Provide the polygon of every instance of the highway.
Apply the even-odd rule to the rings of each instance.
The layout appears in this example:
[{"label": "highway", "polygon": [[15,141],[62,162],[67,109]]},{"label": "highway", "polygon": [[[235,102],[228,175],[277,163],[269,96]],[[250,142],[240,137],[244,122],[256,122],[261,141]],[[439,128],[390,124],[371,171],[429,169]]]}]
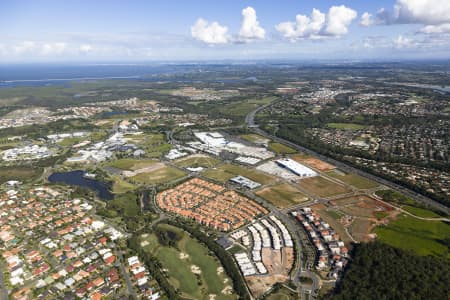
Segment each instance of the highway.
[{"label": "highway", "polygon": [[271,102],[271,103],[261,106],[251,112],[246,116],[245,121],[248,127],[258,134],[277,142],[287,145],[297,150],[316,157],[324,161],[334,165],[346,172],[353,173],[377,182],[390,188],[398,191],[411,198],[428,206],[450,214],[450,208],[416,192],[380,177],[356,168],[345,163],[320,154],[312,150],[296,144],[284,139],[272,135],[260,129],[254,120],[255,115],[260,111],[276,102]]}]

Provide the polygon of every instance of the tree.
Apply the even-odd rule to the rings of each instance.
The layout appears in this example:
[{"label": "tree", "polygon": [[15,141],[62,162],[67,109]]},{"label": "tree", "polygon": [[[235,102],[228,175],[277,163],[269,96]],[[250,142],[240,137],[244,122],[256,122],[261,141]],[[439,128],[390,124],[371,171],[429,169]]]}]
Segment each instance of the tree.
[{"label": "tree", "polygon": [[344,273],[343,277],[333,292],[325,296],[324,299],[340,300],[347,299],[434,299],[448,299],[450,291],[450,265],[449,260],[429,256],[427,257],[418,256],[389,246],[380,242],[374,242],[370,243],[364,243],[356,245],[352,255],[352,260]]}]

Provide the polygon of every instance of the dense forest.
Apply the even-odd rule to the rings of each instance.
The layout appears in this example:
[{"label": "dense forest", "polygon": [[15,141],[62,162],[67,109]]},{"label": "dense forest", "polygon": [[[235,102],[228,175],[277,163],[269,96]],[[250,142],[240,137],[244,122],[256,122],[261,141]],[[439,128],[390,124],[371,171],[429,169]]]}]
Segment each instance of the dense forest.
[{"label": "dense forest", "polygon": [[406,299],[449,299],[450,287],[450,264],[449,260],[432,257],[427,257],[417,256],[404,251],[389,246],[379,242],[373,242],[356,245],[353,253],[353,258],[342,279],[333,293],[325,296],[324,299],[340,300],[341,299]]}]

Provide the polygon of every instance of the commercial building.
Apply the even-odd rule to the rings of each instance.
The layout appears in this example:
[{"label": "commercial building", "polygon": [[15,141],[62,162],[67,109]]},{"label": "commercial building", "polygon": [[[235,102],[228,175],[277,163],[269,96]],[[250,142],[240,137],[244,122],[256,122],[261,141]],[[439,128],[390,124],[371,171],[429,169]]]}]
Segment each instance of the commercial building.
[{"label": "commercial building", "polygon": [[254,189],[262,185],[249,179],[243,176],[237,176],[230,179],[231,182],[238,184],[249,189]]},{"label": "commercial building", "polygon": [[319,175],[316,172],[309,168],[291,159],[287,158],[283,158],[283,159],[276,160],[276,163],[281,166],[287,169],[298,176],[303,177],[311,177]]}]

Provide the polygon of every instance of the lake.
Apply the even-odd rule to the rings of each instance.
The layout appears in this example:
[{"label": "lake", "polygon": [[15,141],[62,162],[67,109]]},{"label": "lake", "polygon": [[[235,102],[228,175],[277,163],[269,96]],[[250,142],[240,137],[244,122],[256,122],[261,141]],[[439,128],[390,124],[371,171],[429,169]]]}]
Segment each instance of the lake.
[{"label": "lake", "polygon": [[110,200],[114,198],[113,194],[110,191],[109,185],[104,182],[95,179],[85,178],[84,176],[85,172],[82,170],[74,170],[76,171],[62,172],[58,172],[51,174],[48,178],[49,182],[56,183],[61,183],[83,187],[88,188],[97,192],[98,197],[104,200]]}]

